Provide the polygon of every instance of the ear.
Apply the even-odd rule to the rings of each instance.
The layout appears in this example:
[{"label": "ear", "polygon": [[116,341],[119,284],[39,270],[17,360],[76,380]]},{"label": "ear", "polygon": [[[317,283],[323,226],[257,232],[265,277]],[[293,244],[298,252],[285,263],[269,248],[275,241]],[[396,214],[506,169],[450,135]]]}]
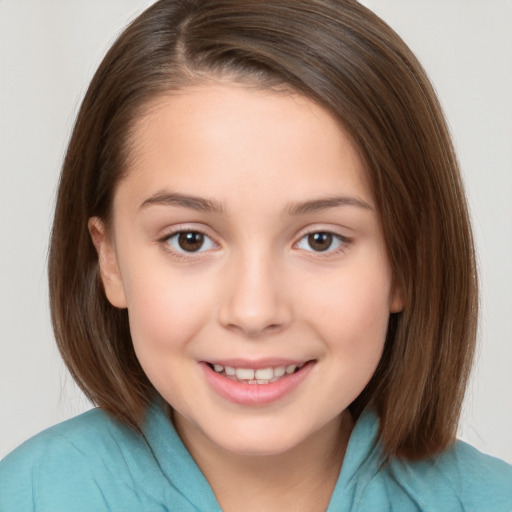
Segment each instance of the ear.
[{"label": "ear", "polygon": [[97,217],[91,217],[88,222],[88,227],[90,235],[98,255],[99,270],[104,289],[108,300],[113,306],[121,309],[127,307],[126,298],[121,274],[119,269],[116,251],[113,243],[111,239],[108,235],[103,221]]},{"label": "ear", "polygon": [[404,295],[402,286],[395,282],[392,287],[390,299],[390,313],[398,313],[402,311],[404,307]]}]

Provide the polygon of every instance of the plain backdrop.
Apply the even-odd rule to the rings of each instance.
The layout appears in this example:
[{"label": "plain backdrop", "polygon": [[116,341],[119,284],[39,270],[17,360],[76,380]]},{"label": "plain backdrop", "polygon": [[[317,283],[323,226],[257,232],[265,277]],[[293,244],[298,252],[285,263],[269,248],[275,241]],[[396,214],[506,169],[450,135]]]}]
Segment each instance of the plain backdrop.
[{"label": "plain backdrop", "polygon": [[[47,245],[58,173],[75,114],[88,83],[107,48],[130,19],[153,2],[145,0],[90,0],[86,2],[63,0],[0,0],[0,393],[0,457],[34,433],[91,407],[71,382],[55,348],[48,314],[46,269]],[[386,20],[406,41],[424,64],[441,98],[454,138],[466,181],[478,249],[482,289],[482,306],[478,358],[460,426],[460,436],[484,451],[512,462],[512,198],[512,2],[508,0],[367,0],[363,2]]]}]

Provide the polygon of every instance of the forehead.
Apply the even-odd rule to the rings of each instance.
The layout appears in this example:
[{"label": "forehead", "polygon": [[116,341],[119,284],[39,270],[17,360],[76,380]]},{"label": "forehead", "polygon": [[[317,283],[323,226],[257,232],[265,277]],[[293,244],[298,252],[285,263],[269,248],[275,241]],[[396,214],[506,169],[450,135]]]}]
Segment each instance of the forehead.
[{"label": "forehead", "polygon": [[136,122],[131,132],[129,147],[130,151],[125,182],[141,195],[154,193],[163,188],[182,189],[178,192],[193,192],[198,195],[228,198],[233,195],[252,197],[258,194],[274,195],[277,201],[280,192],[285,191],[290,200],[300,199],[307,193],[326,196],[336,192],[356,195],[367,201],[372,200],[363,165],[356,148],[340,124],[328,111],[304,96],[291,92],[260,90],[237,84],[215,84],[186,87],[179,92],[162,96],[149,103],[143,115]]}]

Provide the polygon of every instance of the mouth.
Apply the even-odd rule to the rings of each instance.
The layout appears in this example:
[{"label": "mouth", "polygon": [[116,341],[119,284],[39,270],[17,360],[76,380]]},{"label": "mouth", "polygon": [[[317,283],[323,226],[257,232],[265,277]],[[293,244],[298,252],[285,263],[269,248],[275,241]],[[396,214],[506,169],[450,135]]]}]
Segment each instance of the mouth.
[{"label": "mouth", "polygon": [[254,368],[233,366],[207,362],[206,365],[217,374],[235,382],[252,385],[265,385],[274,383],[298,372],[306,365],[315,362],[311,360],[299,363],[292,363],[284,365],[272,366],[271,365],[260,368]]},{"label": "mouth", "polygon": [[235,359],[227,361],[202,361],[199,366],[203,371],[206,381],[214,392],[222,398],[232,403],[243,406],[264,406],[278,402],[294,394],[305,382],[316,364],[316,360],[297,361],[287,360],[280,360],[251,362]]}]

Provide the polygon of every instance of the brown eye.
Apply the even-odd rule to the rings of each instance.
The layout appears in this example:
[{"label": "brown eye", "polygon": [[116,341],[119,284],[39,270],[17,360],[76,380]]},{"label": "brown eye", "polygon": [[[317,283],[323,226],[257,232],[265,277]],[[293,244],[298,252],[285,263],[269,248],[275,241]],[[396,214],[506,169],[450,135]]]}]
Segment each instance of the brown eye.
[{"label": "brown eye", "polygon": [[177,231],[161,240],[169,247],[172,252],[183,254],[188,253],[198,253],[216,249],[217,245],[215,243],[210,237],[203,233],[198,231]]},{"label": "brown eye", "polygon": [[311,248],[315,251],[320,252],[326,251],[326,250],[330,249],[333,241],[333,236],[331,233],[323,232],[316,233],[312,233],[308,235],[308,243]]},{"label": "brown eye", "polygon": [[184,251],[189,252],[195,252],[202,248],[204,241],[204,235],[199,232],[182,232],[178,234],[178,244],[180,248]]},{"label": "brown eye", "polygon": [[297,244],[299,249],[311,252],[322,253],[335,254],[343,250],[345,245],[349,243],[348,239],[342,236],[332,232],[317,231],[306,234],[301,238]]}]

